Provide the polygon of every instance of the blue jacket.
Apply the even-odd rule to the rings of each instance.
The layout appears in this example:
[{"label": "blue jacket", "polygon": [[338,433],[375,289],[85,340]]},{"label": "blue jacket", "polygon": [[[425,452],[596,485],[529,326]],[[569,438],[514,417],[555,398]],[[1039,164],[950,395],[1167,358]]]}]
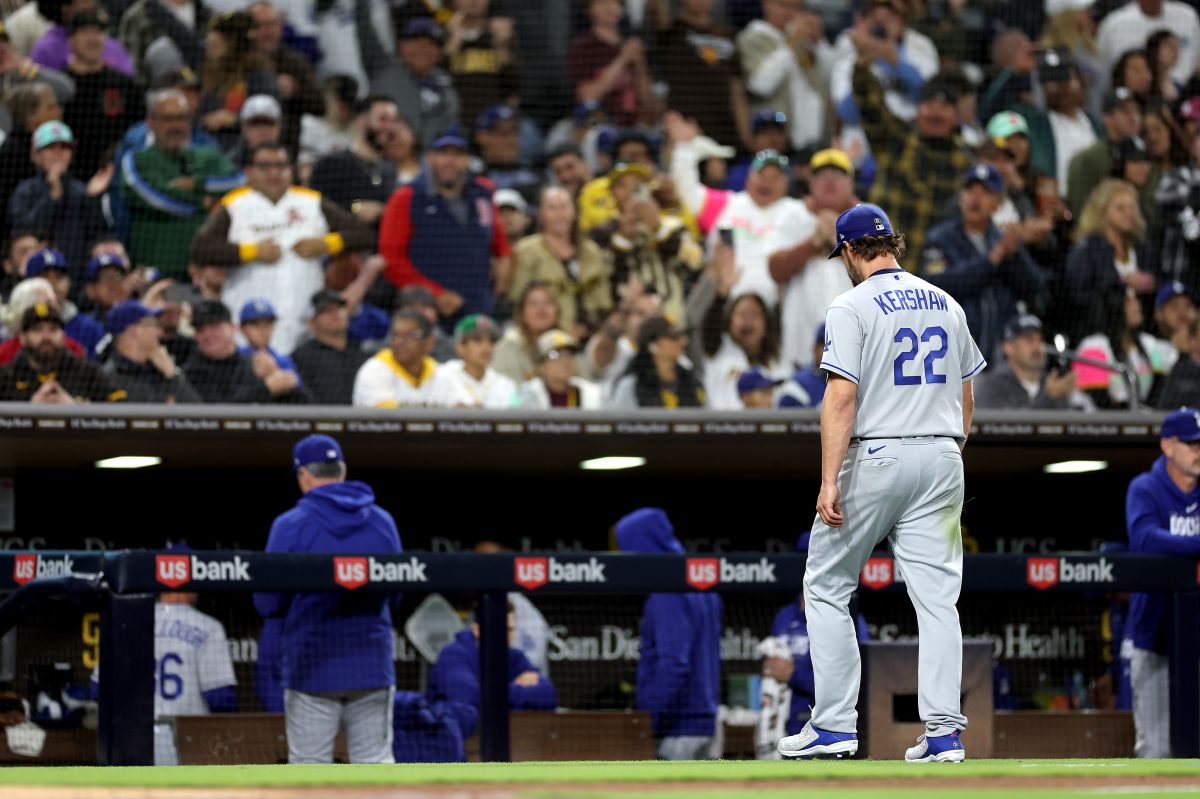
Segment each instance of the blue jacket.
[{"label": "blue jacket", "polygon": [[[272,348],[268,346],[266,350],[275,362],[279,369],[284,370],[289,370],[296,373],[298,386],[304,386],[303,381],[300,377],[298,369],[291,355],[279,353]],[[238,353],[251,359],[257,351],[248,346],[242,346],[238,348]]]},{"label": "blue jacket", "polygon": [[[454,640],[442,649],[429,676],[429,695],[431,700],[462,704],[478,709],[480,700],[480,657],[475,635],[471,629],[459,631]],[[554,710],[558,705],[557,690],[545,674],[536,686],[521,686],[512,682],[521,674],[528,671],[538,671],[521,651],[510,647],[508,654],[509,704],[513,710]],[[470,736],[474,730],[474,719],[463,730],[463,735]]]},{"label": "blue jacket", "polygon": [[[1131,480],[1126,499],[1126,520],[1131,552],[1177,555],[1187,557],[1200,556],[1200,485],[1190,493],[1183,493],[1166,472],[1166,456],[1160,456],[1149,471]],[[1137,648],[1166,654],[1166,595],[1159,593],[1131,593],[1126,634]]]},{"label": "blue jacket", "polygon": [[1044,276],[1022,244],[1015,253],[995,267],[988,261],[987,252],[1000,240],[1002,233],[992,224],[985,235],[985,252],[981,253],[967,236],[960,219],[955,218],[936,225],[929,231],[920,260],[918,275],[953,296],[963,308],[971,334],[986,358],[993,358],[999,352],[1004,326],[1017,312],[1017,302],[1022,301],[1033,311],[1043,290]]},{"label": "blue jacket", "polygon": [[393,733],[393,752],[396,763],[419,762],[462,762],[466,761],[463,729],[467,726],[473,728],[476,722],[476,711],[474,707],[451,702],[431,702],[419,693],[408,691],[397,691],[394,698]]},{"label": "blue jacket", "polygon": [[280,643],[283,619],[279,618],[266,618],[263,622],[258,642],[257,656],[254,668],[255,691],[266,712],[277,713],[284,712],[284,692],[281,676],[281,658]]},{"label": "blue jacket", "polygon": [[[810,716],[810,711],[815,702],[814,679],[806,617],[798,599],[781,608],[774,617],[771,635],[785,637],[791,650],[795,667],[789,685],[793,691],[790,713],[786,729],[788,735],[798,734]],[[854,619],[859,642],[868,640],[869,636],[865,618],[859,613]]]},{"label": "blue jacket", "polygon": [[[689,736],[710,736],[714,734],[720,693],[722,602],[718,595],[697,593],[655,593],[646,598],[640,629],[641,650],[637,673],[637,707],[651,713],[655,734],[660,737]],[[624,517],[616,525],[616,536],[619,549],[628,552],[681,554],[685,552],[663,510],[656,508],[642,508]]]},{"label": "blue jacket", "polygon": [[[254,593],[254,606],[264,618],[284,618],[280,638],[282,687],[308,692],[380,689],[394,685],[392,622],[388,597],[385,593],[336,591],[298,594]],[[275,519],[266,548],[266,552],[366,554],[398,554],[403,548],[392,516],[375,504],[372,489],[361,482],[349,481],[316,487],[301,498],[295,507]]]},{"label": "blue jacket", "polygon": [[102,326],[92,317],[83,313],[76,313],[64,326],[65,334],[76,341],[84,348],[88,360],[97,360],[96,348],[105,334]]}]

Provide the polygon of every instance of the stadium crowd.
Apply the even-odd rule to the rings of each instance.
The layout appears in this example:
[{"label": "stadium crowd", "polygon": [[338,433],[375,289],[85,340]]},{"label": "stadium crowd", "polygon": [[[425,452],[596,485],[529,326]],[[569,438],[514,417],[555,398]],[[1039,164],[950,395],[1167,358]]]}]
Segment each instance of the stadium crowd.
[{"label": "stadium crowd", "polygon": [[825,307],[851,285],[841,262],[826,260],[837,215],[862,199],[880,204],[908,239],[904,265],[956,298],[991,365],[976,386],[979,407],[1109,409],[1195,404],[1200,378],[1200,75],[1200,16],[1181,0],[578,0],[343,0],[275,3],[232,0],[9,0],[0,34],[0,227],[4,228],[0,400],[351,404],[359,407],[536,408],[817,407]]}]

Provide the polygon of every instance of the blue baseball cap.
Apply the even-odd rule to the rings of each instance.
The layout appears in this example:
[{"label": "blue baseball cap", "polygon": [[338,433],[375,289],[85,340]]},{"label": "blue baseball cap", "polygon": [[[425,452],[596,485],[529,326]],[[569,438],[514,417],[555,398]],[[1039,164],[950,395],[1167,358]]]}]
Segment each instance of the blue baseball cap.
[{"label": "blue baseball cap", "polygon": [[[1187,286],[1179,281],[1171,281],[1163,285],[1157,290],[1155,301],[1155,309],[1157,310],[1161,308],[1172,299],[1178,296],[1184,296],[1191,297],[1191,291]],[[33,274],[29,270],[27,265],[27,274]]]},{"label": "blue baseball cap", "polygon": [[761,109],[754,114],[751,119],[751,126],[752,132],[756,133],[765,127],[772,126],[786,128],[789,119],[785,113],[769,109]]},{"label": "blue baseball cap", "polygon": [[785,382],[774,377],[761,366],[753,366],[741,373],[737,381],[737,390],[739,395],[756,390],[775,387]]},{"label": "blue baseball cap", "polygon": [[65,255],[60,251],[50,248],[45,248],[36,252],[28,259],[25,269],[25,277],[32,277],[39,276],[49,270],[67,271],[67,261]]},{"label": "blue baseball cap", "polygon": [[110,267],[119,269],[123,272],[128,273],[130,268],[123,258],[109,254],[104,254],[94,257],[87,263],[85,275],[86,282],[90,283],[95,281],[99,272],[101,269]]},{"label": "blue baseball cap", "polygon": [[845,243],[852,242],[869,235],[881,235],[890,234],[894,232],[886,213],[876,205],[868,204],[858,204],[839,215],[836,223],[837,245],[828,257],[833,258],[838,257]]},{"label": "blue baseball cap", "polygon": [[579,123],[587,121],[593,114],[602,113],[606,110],[603,104],[598,100],[587,100],[576,105],[573,114],[574,122]]},{"label": "blue baseball cap", "polygon": [[1004,192],[1004,184],[1002,176],[996,168],[989,164],[982,162],[975,164],[968,169],[963,178],[963,184],[964,188],[976,183],[980,184],[993,193],[1000,194]]},{"label": "blue baseball cap", "polygon": [[430,150],[437,150],[449,147],[454,147],[465,151],[469,151],[468,143],[461,130],[458,126],[451,126],[441,133],[430,145]]},{"label": "blue baseball cap", "polygon": [[105,332],[114,337],[118,336],[131,326],[138,323],[144,318],[161,316],[165,312],[165,308],[153,309],[136,300],[125,300],[112,307],[105,318]]},{"label": "blue baseball cap", "polygon": [[401,39],[406,40],[421,38],[426,38],[440,44],[444,41],[445,33],[441,26],[433,19],[428,17],[416,17],[408,21],[402,30]]},{"label": "blue baseball cap", "polygon": [[1200,410],[1193,408],[1183,407],[1168,414],[1162,424],[1160,438],[1176,438],[1182,441],[1191,442],[1200,440]]},{"label": "blue baseball cap", "polygon": [[503,121],[517,119],[517,112],[511,106],[504,104],[497,104],[489,107],[478,116],[475,127],[479,130],[491,130],[498,124]]},{"label": "blue baseball cap", "polygon": [[345,459],[341,448],[336,440],[327,435],[315,434],[302,439],[293,447],[293,473],[297,472],[301,467],[316,463],[327,463],[344,462]]},{"label": "blue baseball cap", "polygon": [[278,316],[272,304],[266,300],[262,299],[253,299],[246,302],[239,311],[239,323],[244,324],[254,321],[266,319],[275,320]]},{"label": "blue baseball cap", "polygon": [[1037,316],[1030,314],[1021,314],[1012,318],[1005,324],[1003,332],[1003,341],[1009,342],[1027,333],[1034,332],[1042,333],[1043,327],[1042,322]]}]

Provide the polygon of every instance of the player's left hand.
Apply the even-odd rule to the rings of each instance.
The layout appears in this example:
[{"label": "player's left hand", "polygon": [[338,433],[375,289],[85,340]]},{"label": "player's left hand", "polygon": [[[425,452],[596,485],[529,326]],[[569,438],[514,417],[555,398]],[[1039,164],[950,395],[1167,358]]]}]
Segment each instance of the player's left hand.
[{"label": "player's left hand", "polygon": [[844,517],[841,510],[840,501],[840,491],[836,484],[822,485],[818,497],[816,509],[822,520],[827,526],[835,528],[840,527],[844,522]]}]

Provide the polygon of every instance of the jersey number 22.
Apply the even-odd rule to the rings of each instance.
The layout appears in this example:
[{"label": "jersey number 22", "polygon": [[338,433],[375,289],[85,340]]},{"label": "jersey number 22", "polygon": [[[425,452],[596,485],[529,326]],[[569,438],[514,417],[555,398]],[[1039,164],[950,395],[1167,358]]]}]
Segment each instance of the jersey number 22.
[{"label": "jersey number 22", "polygon": [[928,344],[936,338],[940,346],[928,351],[923,360],[924,370],[924,384],[943,384],[947,382],[946,374],[938,374],[935,370],[936,363],[947,355],[948,347],[948,337],[946,332],[941,326],[933,326],[924,329],[920,334],[910,328],[901,328],[895,333],[894,342],[898,344],[907,344],[909,348],[898,355],[893,362],[894,385],[922,385],[922,374],[906,374],[906,365],[916,358],[921,344]]}]

